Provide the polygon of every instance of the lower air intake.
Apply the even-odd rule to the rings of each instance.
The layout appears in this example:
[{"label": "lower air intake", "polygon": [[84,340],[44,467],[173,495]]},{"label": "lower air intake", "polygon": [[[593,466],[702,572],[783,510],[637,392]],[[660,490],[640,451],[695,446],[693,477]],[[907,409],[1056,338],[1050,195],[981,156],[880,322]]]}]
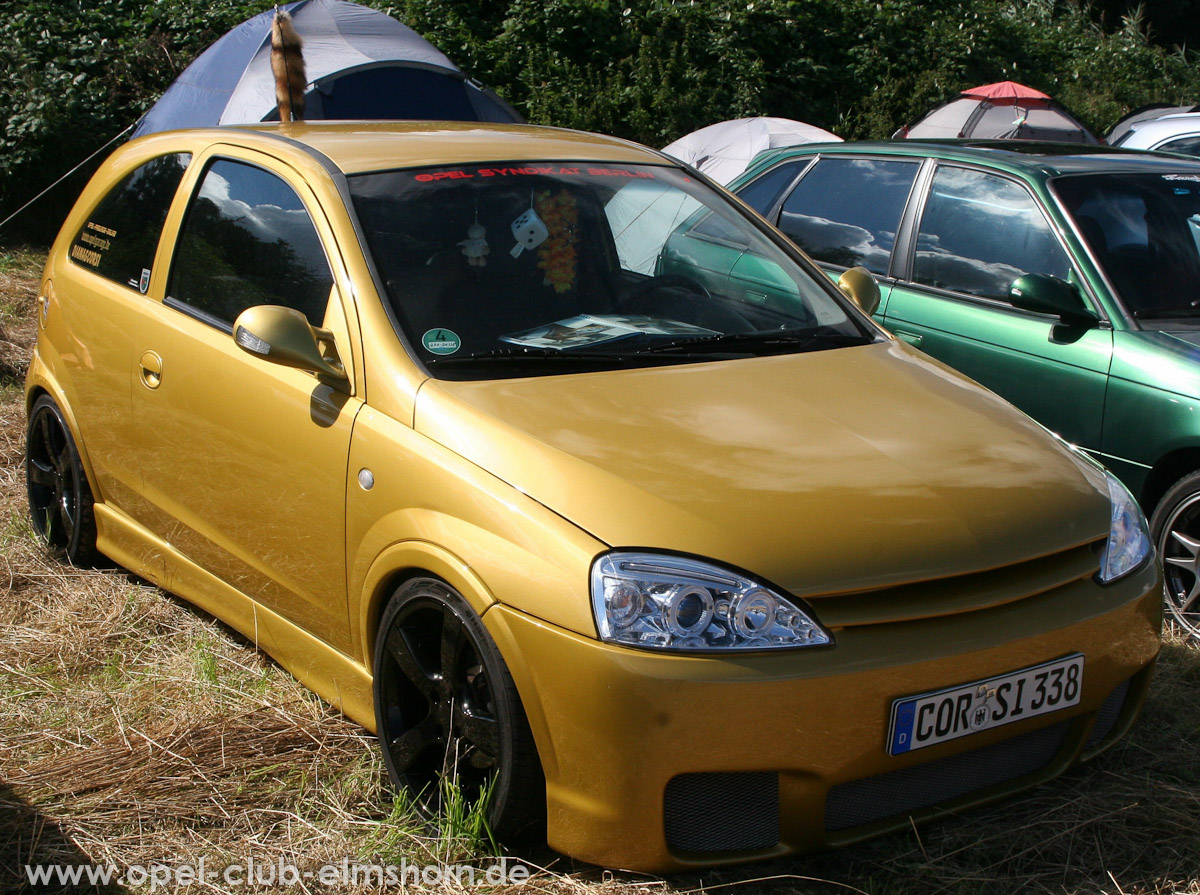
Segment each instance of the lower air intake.
[{"label": "lower air intake", "polygon": [[1099,710],[1095,724],[1086,745],[1089,749],[1100,744],[1109,736],[1121,714],[1130,685],[1130,681],[1126,680],[1116,688],[1107,698]]},{"label": "lower air intake", "polygon": [[765,849],[779,842],[779,801],[778,774],[771,772],[743,773],[695,773],[679,775],[668,782],[664,798],[664,822],[666,842],[671,849],[695,852],[723,852]]},{"label": "lower air intake", "polygon": [[1053,726],[1029,732],[1001,742],[915,766],[835,786],[830,792],[826,804],[825,826],[827,831],[834,832],[905,814],[1033,773],[1048,764],[1060,750],[1069,730],[1070,721],[1065,721]]}]

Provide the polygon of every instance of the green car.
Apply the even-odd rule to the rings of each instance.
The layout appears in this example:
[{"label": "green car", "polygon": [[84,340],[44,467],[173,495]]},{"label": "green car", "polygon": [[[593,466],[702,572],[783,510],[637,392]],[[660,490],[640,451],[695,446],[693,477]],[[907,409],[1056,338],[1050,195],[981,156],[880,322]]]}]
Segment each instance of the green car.
[{"label": "green car", "polygon": [[[997,392],[1063,438],[1090,452],[1120,477],[1140,500],[1165,563],[1168,608],[1177,624],[1200,637],[1200,162],[1103,148],[1016,142],[896,142],[815,145],[768,151],[729,187],[834,277],[855,266],[866,267],[879,281],[881,296],[874,317],[900,337]],[[676,258],[706,258],[706,266],[725,292],[752,304],[773,302],[771,286],[745,248],[728,241],[707,219],[688,221],[670,247]]]}]

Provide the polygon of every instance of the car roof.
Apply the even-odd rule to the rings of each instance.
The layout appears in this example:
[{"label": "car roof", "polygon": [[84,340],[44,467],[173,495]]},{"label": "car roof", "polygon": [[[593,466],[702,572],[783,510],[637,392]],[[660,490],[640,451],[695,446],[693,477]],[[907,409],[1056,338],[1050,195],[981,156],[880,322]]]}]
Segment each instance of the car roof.
[{"label": "car roof", "polygon": [[1147,147],[1174,136],[1183,136],[1200,132],[1200,112],[1174,114],[1135,123],[1126,139],[1122,141],[1122,146]]},{"label": "car roof", "polygon": [[617,138],[564,129],[510,124],[503,125],[467,122],[371,121],[322,121],[235,126],[174,133],[211,136],[215,141],[261,145],[263,140],[284,141],[321,155],[345,174],[431,165],[549,160],[562,161],[591,161],[609,164],[676,164],[654,150]]},{"label": "car roof", "polygon": [[1200,161],[1190,161],[1185,158],[1103,146],[1011,140],[894,140],[814,144],[767,151],[757,157],[746,175],[738,179],[739,184],[784,159],[819,154],[874,154],[921,158],[928,157],[979,164],[1038,177],[1049,177],[1068,174],[1106,172],[1143,172],[1148,173],[1176,171],[1182,168],[1200,173]]}]

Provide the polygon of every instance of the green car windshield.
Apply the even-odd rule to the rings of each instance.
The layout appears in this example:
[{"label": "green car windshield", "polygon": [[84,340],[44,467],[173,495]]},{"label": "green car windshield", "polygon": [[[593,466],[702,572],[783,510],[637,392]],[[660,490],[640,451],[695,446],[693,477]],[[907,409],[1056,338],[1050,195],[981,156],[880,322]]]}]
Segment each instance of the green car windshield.
[{"label": "green car windshield", "polygon": [[1108,173],[1059,178],[1054,184],[1054,190],[1078,226],[1130,316],[1143,321],[1188,318],[1200,319],[1200,173],[1147,174],[1143,173]]},{"label": "green car windshield", "polygon": [[[412,350],[434,377],[461,379],[499,378],[718,360],[826,349],[869,342],[877,336],[816,273],[805,269],[776,244],[733,201],[678,169],[665,166],[621,166],[568,162],[525,162],[386,171],[349,177],[352,199],[395,321]],[[754,276],[738,277],[738,262]]]}]

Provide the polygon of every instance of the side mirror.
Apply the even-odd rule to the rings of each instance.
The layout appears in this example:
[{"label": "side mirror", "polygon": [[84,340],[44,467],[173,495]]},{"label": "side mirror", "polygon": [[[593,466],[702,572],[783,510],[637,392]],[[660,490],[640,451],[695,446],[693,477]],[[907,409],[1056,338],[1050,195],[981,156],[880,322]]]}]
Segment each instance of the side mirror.
[{"label": "side mirror", "polygon": [[1014,306],[1027,310],[1056,316],[1066,324],[1089,326],[1095,325],[1099,320],[1098,314],[1086,307],[1078,289],[1075,285],[1053,276],[1042,274],[1026,274],[1016,279],[1009,287],[1009,297]]},{"label": "side mirror", "polygon": [[339,380],[347,380],[346,372],[340,363],[332,362],[321,355],[319,341],[332,341],[332,334],[325,330],[313,327],[300,311],[282,306],[262,305],[245,309],[234,322],[234,339],[238,346],[250,353],[280,364],[327,376]]},{"label": "side mirror", "polygon": [[880,290],[873,276],[865,267],[857,266],[848,269],[842,273],[837,282],[838,287],[868,316],[872,315],[879,306],[881,295]]}]

